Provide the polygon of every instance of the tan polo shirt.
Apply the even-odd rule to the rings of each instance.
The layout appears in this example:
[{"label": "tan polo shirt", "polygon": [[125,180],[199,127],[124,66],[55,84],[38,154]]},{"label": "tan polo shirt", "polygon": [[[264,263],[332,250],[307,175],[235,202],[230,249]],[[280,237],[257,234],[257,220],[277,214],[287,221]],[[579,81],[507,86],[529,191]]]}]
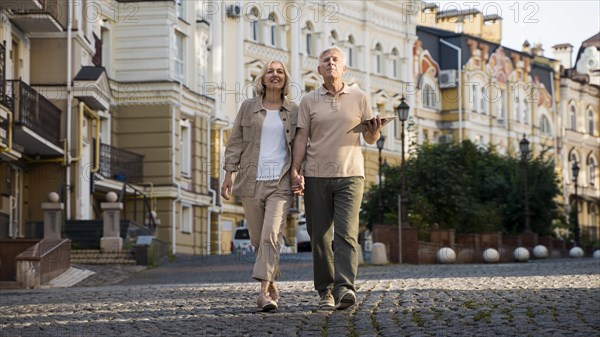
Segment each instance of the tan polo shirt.
[{"label": "tan polo shirt", "polygon": [[316,90],[308,93],[301,99],[298,116],[298,128],[308,129],[309,139],[305,160],[304,175],[308,177],[318,177],[323,178],[364,176],[364,163],[360,143],[360,133],[346,133],[360,122],[372,118],[372,111],[366,93],[359,89],[344,84],[342,91],[335,96],[323,86]]}]

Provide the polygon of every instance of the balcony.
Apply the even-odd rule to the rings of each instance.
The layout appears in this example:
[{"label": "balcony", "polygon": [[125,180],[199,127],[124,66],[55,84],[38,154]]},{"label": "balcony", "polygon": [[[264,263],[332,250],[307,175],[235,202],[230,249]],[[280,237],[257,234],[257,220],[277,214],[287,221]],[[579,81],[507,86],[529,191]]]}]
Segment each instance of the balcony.
[{"label": "balcony", "polygon": [[139,183],[143,181],[143,155],[121,149],[105,144],[100,144],[100,164],[98,173],[103,177],[123,182],[134,183]]},{"label": "balcony", "polygon": [[0,9],[16,12],[31,11],[38,11],[43,9],[43,5],[44,1],[42,0],[5,0],[0,3]]},{"label": "balcony", "polygon": [[68,14],[67,1],[55,0],[2,0],[2,9],[8,10],[8,16],[11,22],[13,23],[23,31],[27,33],[54,32],[61,32],[65,30],[67,24]]},{"label": "balcony", "polygon": [[25,83],[18,80],[10,80],[6,82],[6,92],[3,102],[13,114],[13,143],[18,145],[23,148],[24,153],[34,157],[43,156],[58,156],[63,155],[62,145],[60,140],[61,120],[61,110],[54,105],[49,100]]}]

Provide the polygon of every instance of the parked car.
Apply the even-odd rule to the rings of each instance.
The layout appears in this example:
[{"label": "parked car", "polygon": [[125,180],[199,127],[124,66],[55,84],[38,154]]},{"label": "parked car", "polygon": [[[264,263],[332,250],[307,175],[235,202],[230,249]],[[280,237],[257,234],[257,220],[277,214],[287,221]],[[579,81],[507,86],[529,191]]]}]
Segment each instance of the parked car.
[{"label": "parked car", "polygon": [[250,254],[254,252],[254,248],[251,244],[248,227],[236,227],[234,231],[232,238],[231,247],[231,254],[239,254],[243,255]]},{"label": "parked car", "polygon": [[[250,240],[249,231],[247,227],[239,227],[234,229],[233,240],[231,243],[231,253],[245,255],[254,253],[255,248],[251,244]],[[293,250],[285,236],[282,236],[280,244],[280,253],[283,254],[292,253]]]},{"label": "parked car", "polygon": [[300,217],[297,226],[296,230],[296,234],[297,252],[311,252],[311,244],[310,237],[307,231],[306,222],[304,217]]}]

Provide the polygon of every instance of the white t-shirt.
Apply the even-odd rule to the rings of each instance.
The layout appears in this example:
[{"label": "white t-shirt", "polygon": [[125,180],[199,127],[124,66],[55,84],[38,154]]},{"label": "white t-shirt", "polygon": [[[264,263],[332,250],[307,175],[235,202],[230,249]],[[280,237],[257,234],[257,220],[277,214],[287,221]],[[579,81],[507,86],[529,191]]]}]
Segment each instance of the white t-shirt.
[{"label": "white t-shirt", "polygon": [[279,116],[279,110],[266,110],[266,116],[262,126],[258,168],[257,175],[257,180],[261,181],[278,180],[285,163],[286,151],[286,143],[283,124]]}]

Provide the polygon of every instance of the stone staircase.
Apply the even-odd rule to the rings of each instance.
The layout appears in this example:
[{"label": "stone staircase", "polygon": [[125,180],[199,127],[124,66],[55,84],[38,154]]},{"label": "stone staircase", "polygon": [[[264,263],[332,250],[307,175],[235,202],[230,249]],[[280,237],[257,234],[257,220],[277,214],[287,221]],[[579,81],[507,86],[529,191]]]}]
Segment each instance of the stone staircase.
[{"label": "stone staircase", "polygon": [[132,265],[136,265],[136,260],[133,252],[128,250],[117,252],[102,252],[98,249],[85,249],[81,250],[71,250],[71,264],[79,264],[98,265],[109,264]]}]

